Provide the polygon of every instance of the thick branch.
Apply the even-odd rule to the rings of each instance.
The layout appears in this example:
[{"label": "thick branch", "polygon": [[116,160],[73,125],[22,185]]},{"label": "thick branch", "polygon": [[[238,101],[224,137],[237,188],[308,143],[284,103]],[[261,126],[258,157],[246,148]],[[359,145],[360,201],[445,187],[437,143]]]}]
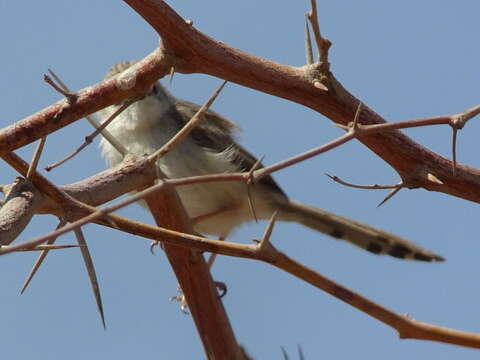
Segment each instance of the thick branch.
[{"label": "thick branch", "polygon": [[[259,58],[231,47],[206,36],[185,22],[174,10],[161,0],[124,0],[135,10],[159,33],[168,52],[173,54],[178,59],[175,67],[176,71],[187,73],[196,72],[208,74],[305,105],[324,115],[336,123],[345,125],[352,121],[359,101],[338,82],[331,73],[325,74],[328,78],[326,85],[329,91],[320,91],[312,85],[316,69],[316,65],[299,68],[279,64]],[[456,177],[451,173],[452,165],[449,160],[425,148],[398,131],[360,137],[360,141],[391,165],[407,182],[426,189],[442,192],[480,203],[480,171],[465,165],[458,165]],[[383,118],[365,105],[360,118],[360,124],[379,124],[385,122]],[[444,183],[436,185],[424,177],[427,172],[433,174]]]},{"label": "thick branch", "polygon": [[29,180],[18,178],[12,185],[4,186],[2,190],[5,194],[5,204],[1,207],[0,214],[0,245],[9,245],[20,234],[30,221],[35,211],[35,204],[38,204],[38,196],[42,196],[39,193],[35,196],[33,187]]},{"label": "thick branch", "polygon": [[28,144],[73,122],[112,104],[119,103],[127,98],[142,95],[156,81],[168,73],[173,64],[172,58],[161,51],[157,49],[131,68],[130,73],[135,75],[126,81],[117,81],[119,77],[114,77],[93,86],[84,89],[66,99],[60,101],[20,121],[5,128],[0,131],[0,154],[4,154]]},{"label": "thick branch", "polygon": [[[237,359],[240,349],[222,303],[219,296],[207,265],[201,253],[192,249],[178,246],[165,242],[163,248],[176,275],[203,343],[208,359]],[[158,226],[186,233],[194,233],[189,219],[174,188],[170,186],[164,186],[161,190],[149,195],[145,199]]]},{"label": "thick branch", "polygon": [[[267,231],[265,237],[259,245],[245,245],[212,240],[163,228],[139,223],[114,215],[109,215],[111,222],[102,221],[107,211],[93,213],[94,209],[83,208],[78,209],[78,213],[87,212],[91,214],[85,220],[98,222],[111,227],[113,222],[116,228],[141,236],[165,242],[168,256],[177,274],[181,280],[182,287],[186,287],[186,295],[194,293],[196,299],[202,298],[202,302],[194,302],[194,306],[205,301],[202,296],[206,296],[210,301],[210,312],[203,309],[196,319],[199,328],[206,331],[205,336],[210,337],[212,331],[218,327],[228,332],[229,325],[225,323],[223,315],[219,315],[220,323],[212,322],[203,316],[217,312],[223,313],[212,301],[211,292],[203,293],[205,287],[199,285],[209,277],[203,258],[191,249],[207,251],[231,256],[242,257],[264,261],[284,270],[364,312],[397,330],[401,338],[411,338],[443,342],[470,347],[480,348],[480,335],[441,327],[416,321],[396,313],[340,285],[278,251],[267,241],[271,231]],[[155,208],[172,200],[162,192],[158,196],[158,191],[160,187],[166,188],[163,183],[148,189],[150,194],[147,198],[157,219],[176,226],[184,223],[186,217],[172,211],[165,211]],[[0,254],[26,248],[26,243],[0,250]],[[78,224],[74,223],[56,231],[67,231]],[[44,235],[38,243],[29,245],[37,245],[50,238]],[[217,350],[222,351],[228,351],[220,344]],[[232,340],[230,349],[236,349]],[[112,211],[117,207],[111,207],[108,212]],[[199,280],[195,274],[200,275]],[[197,294],[199,290],[203,295]],[[192,230],[187,226],[187,230]]]}]

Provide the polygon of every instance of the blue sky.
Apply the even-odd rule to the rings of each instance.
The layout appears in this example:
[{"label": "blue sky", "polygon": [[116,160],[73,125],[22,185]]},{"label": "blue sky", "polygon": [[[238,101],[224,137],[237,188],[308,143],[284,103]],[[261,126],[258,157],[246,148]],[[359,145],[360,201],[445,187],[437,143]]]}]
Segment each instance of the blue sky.
[{"label": "blue sky", "polygon": [[[444,264],[431,264],[407,262],[385,257],[377,257],[293,224],[277,224],[272,240],[282,251],[381,304],[420,320],[463,330],[480,332],[480,288],[478,284],[480,241],[478,233],[478,204],[423,190],[405,190],[380,209],[375,207],[386,193],[351,189],[333,183],[323,175],[327,172],[356,183],[398,183],[396,172],[356,141],[275,175],[276,180],[292,198],[363,221],[413,240],[447,258]],[[9,359],[106,358],[200,359],[204,354],[191,319],[167,300],[176,292],[176,281],[161,251],[153,257],[148,250],[149,241],[90,224],[84,229],[95,261],[103,295],[108,330],[102,330],[79,251],[67,250],[50,255],[24,296],[17,293],[36,256],[32,254],[19,254],[1,257],[2,354]],[[478,103],[480,51],[478,47],[478,15],[480,4],[476,1],[351,1],[319,1],[322,32],[333,42],[331,53],[332,71],[348,90],[391,122],[458,112]],[[1,128],[57,101],[61,97],[42,81],[43,74],[51,67],[75,90],[99,81],[113,62],[142,58],[156,46],[158,39],[153,30],[122,1],[56,1],[40,2],[0,2],[0,39],[2,46],[0,91],[2,108]],[[479,358],[476,350],[441,344],[398,339],[394,331],[320,291],[268,265],[243,259],[220,257],[214,269],[214,277],[230,286],[225,304],[238,338],[256,359],[281,359],[280,345],[295,359],[297,343],[302,346],[307,359],[356,357],[378,359],[432,358],[461,360]],[[208,1],[197,2],[170,1],[170,5],[202,31],[233,46],[275,61],[296,66],[304,65],[303,34],[303,15],[308,9],[308,2]],[[240,142],[269,164],[328,141],[342,134],[328,119],[302,106],[229,83],[213,108],[241,124]],[[96,145],[46,176],[57,184],[72,183],[105,168]],[[82,120],[48,137],[41,165],[48,165],[71,151],[91,131],[86,121]],[[202,103],[221,81],[206,75],[176,75],[171,90],[176,96]],[[450,130],[445,127],[408,130],[407,134],[441,155],[450,156]],[[479,167],[477,134],[480,129],[476,118],[459,134],[458,161]],[[18,240],[26,240],[51,230],[57,224],[50,215],[36,218]],[[236,232],[231,240],[246,242],[259,237],[265,224],[246,226]],[[150,215],[135,204],[121,211],[123,215],[151,223]],[[17,174],[0,162],[0,183],[10,183]],[[29,161],[34,145],[17,152]],[[61,242],[73,243],[73,235],[66,235]]]}]

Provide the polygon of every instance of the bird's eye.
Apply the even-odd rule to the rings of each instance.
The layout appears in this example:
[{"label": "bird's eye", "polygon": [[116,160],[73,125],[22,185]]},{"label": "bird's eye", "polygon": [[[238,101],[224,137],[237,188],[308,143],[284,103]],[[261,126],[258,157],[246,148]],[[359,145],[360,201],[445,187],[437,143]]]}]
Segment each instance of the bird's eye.
[{"label": "bird's eye", "polygon": [[157,85],[154,85],[152,89],[152,92],[156,95],[158,95],[158,89]]}]

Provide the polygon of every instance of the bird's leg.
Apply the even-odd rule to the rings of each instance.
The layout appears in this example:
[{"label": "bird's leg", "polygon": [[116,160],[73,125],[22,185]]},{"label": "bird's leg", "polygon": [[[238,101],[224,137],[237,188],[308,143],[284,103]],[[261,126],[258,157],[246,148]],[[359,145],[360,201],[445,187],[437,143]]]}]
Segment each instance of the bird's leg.
[{"label": "bird's leg", "polygon": [[[227,291],[227,287],[225,283],[219,281],[215,281],[215,284],[219,292],[220,299],[226,295]],[[211,268],[214,263],[216,259],[217,255],[216,253],[211,253],[207,261],[207,266],[208,266],[210,270]],[[226,237],[226,236],[220,236],[217,240],[224,241]]]},{"label": "bird's leg", "polygon": [[[188,306],[187,301],[179,284],[177,287],[177,295],[171,297],[170,300],[171,301],[179,302],[181,311],[186,314],[189,314],[188,310]],[[192,224],[194,225],[209,218],[225,212],[230,211],[233,207],[227,207],[207,214],[191,218]],[[217,281],[214,282],[219,292],[219,297],[221,298],[226,295],[227,291],[227,287],[225,283]],[[210,270],[214,263],[217,256],[217,253],[211,253],[207,261],[207,265]],[[153,253],[153,247],[159,244],[162,244],[158,241],[152,241],[150,248]],[[222,241],[225,240],[226,236],[220,236],[218,239]]]}]

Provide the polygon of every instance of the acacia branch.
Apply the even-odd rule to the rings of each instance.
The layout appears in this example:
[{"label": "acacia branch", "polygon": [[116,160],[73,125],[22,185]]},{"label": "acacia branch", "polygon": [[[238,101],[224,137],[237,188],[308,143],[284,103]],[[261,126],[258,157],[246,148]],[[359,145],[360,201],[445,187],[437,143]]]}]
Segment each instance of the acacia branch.
[{"label": "acacia branch", "polygon": [[[297,102],[316,110],[338,123],[345,125],[353,118],[358,100],[345,90],[330,72],[323,73],[328,85],[328,91],[320,91],[311,85],[319,70],[317,65],[300,68],[289,67],[264,60],[234,49],[213,40],[200,33],[178,16],[162,0],[126,1],[146,18],[162,36],[166,51],[147,57],[138,68],[145,70],[135,75],[135,81],[121,84],[114,78],[80,92],[74,96],[60,102],[0,132],[0,154],[11,164],[20,162],[10,151],[37,139],[103,107],[142,93],[159,77],[163,76],[172,64],[172,59],[165,56],[167,52],[175,55],[175,70],[182,72],[203,72]],[[480,195],[477,190],[480,183],[479,171],[462,165],[457,167],[457,177],[451,174],[451,162],[422,147],[391,127],[391,131],[363,134],[360,140],[396,169],[401,177],[427,189],[440,191],[475,201],[480,201]],[[302,275],[296,275],[364,311],[374,309],[372,316],[398,329],[402,337],[411,337],[448,342],[468,346],[479,347],[479,336],[419,323],[414,328],[401,316],[382,308],[375,307],[372,302],[304,268]],[[250,247],[235,246],[169,230],[152,227],[113,215],[106,217],[101,211],[95,221],[101,224],[176,245],[232,255],[234,250],[237,256],[254,257],[257,249]],[[66,214],[66,218],[73,220],[93,213],[97,210],[79,202],[34,172],[31,181],[59,207],[55,210]],[[302,266],[280,253],[273,254],[269,252],[268,258],[260,259],[284,269],[294,267],[297,273]],[[360,125],[382,124],[384,120],[372,110],[365,107],[360,117]],[[431,174],[442,181],[437,182],[429,181],[425,174]],[[150,200],[153,208],[159,206],[157,201]],[[182,254],[191,254],[190,250],[184,250]],[[470,113],[478,113],[477,109]]]},{"label": "acacia branch", "polygon": [[[186,73],[204,73],[220,78],[304,105],[321,113],[336,123],[346,125],[353,120],[357,106],[360,101],[347,91],[330,72],[322,74],[329,79],[322,81],[329,90],[321,91],[313,86],[313,82],[318,76],[318,69],[316,65],[299,68],[280,64],[264,59],[259,58],[215,40],[197,30],[183,19],[163,0],[124,0],[155,29],[162,38],[164,48],[178,59],[175,66],[176,71]],[[457,166],[456,177],[452,173],[452,165],[451,161],[429,150],[398,131],[363,136],[359,140],[394,168],[402,178],[408,178],[418,186],[430,190],[441,192],[480,203],[480,171],[462,164]],[[359,120],[361,124],[368,125],[385,123],[384,119],[365,105]],[[434,184],[424,177],[424,173],[434,173],[444,184]]]},{"label": "acacia branch", "polygon": [[[53,200],[49,202],[47,198],[43,198],[42,206],[38,206],[30,212],[55,214],[62,217],[63,211],[58,204],[64,203],[66,196],[94,206],[104,203],[128,192],[148,186],[156,177],[156,166],[153,161],[157,155],[153,154],[146,159],[139,159],[133,156],[127,156],[123,163],[115,168],[103,172],[98,175],[77,183],[59,188],[37,173],[33,171],[32,179],[33,183]],[[247,184],[257,181],[274,172],[280,170],[337,147],[351,140],[367,134],[386,132],[396,129],[445,124],[449,124],[466,114],[472,114],[472,108],[458,114],[398,122],[364,126],[355,122],[342,128],[349,131],[338,138],[311,150],[257,170],[255,165],[249,172],[241,173],[217,174],[197,176],[177,179],[166,179],[165,181],[174,186],[188,185],[201,182],[224,181],[241,181]],[[24,176],[28,173],[29,165],[13,153],[3,154],[3,159]],[[21,227],[14,230],[9,226],[10,235],[4,235],[12,241],[17,234],[21,232],[28,222],[16,222]],[[431,173],[421,174],[429,181],[435,184],[442,184],[441,180]],[[414,179],[403,179],[402,187],[416,187]],[[9,224],[7,219],[0,221],[0,236],[6,227],[2,223]],[[391,193],[380,205],[390,198],[395,193]],[[361,114],[358,107],[356,119]],[[401,188],[395,185],[396,191]]]},{"label": "acacia branch", "polygon": [[[105,218],[108,212],[115,210],[119,207],[112,206],[108,209],[98,210],[75,200],[57,188],[55,194],[63,200],[62,208],[70,210],[66,213],[68,221],[80,220],[76,223],[70,224],[57,230],[56,232],[31,242],[10,246],[6,249],[0,249],[0,255],[32,246],[36,246],[78,226],[91,221],[144,237],[170,244],[174,250],[170,253],[172,263],[190,267],[199,267],[200,280],[198,284],[193,281],[192,272],[183,273],[181,269],[176,268],[177,276],[184,276],[188,286],[192,286],[194,290],[203,290],[195,286],[206,280],[208,268],[203,260],[197,253],[194,257],[193,265],[190,257],[192,249],[232,256],[256,259],[270,263],[315,286],[398,330],[401,338],[414,338],[445,342],[460,345],[480,348],[480,335],[453,330],[415,321],[391,311],[363,297],[319,274],[305,266],[291,259],[274,248],[268,241],[271,228],[259,246],[237,244],[208,239],[172,230],[140,223],[116,215],[108,214],[109,222]],[[146,195],[150,205],[154,212],[156,207],[170,200],[157,197],[158,190],[165,186],[166,182],[148,188],[142,196]],[[183,217],[178,218],[176,213],[167,211],[164,215],[157,214],[156,219],[165,218],[170,222],[181,221],[179,225],[183,224]],[[47,183],[40,186],[47,189],[55,186],[46,179],[34,173],[31,180],[38,184]],[[232,334],[231,341],[224,348],[218,347],[219,351],[229,351],[238,348]],[[209,327],[209,330],[201,336],[212,336],[210,330],[215,329],[217,325],[228,332],[229,325],[218,323]],[[222,311],[212,302],[212,312]],[[135,196],[123,201],[126,203],[138,200]],[[23,172],[29,171],[26,162],[23,166]],[[179,246],[186,250],[174,249]],[[250,179],[247,172],[246,180]],[[117,167],[116,172],[122,172]],[[222,322],[224,317],[219,315]],[[17,158],[17,165],[21,163]],[[126,159],[127,163],[132,159]]]},{"label": "acacia branch", "polygon": [[[175,273],[203,343],[207,358],[212,359],[237,359],[240,349],[222,303],[218,294],[208,266],[201,253],[191,248],[174,245],[163,241],[163,248],[170,263]],[[152,214],[158,226],[185,233],[193,233],[193,228],[186,212],[174,188],[170,186],[162,186],[161,190],[149,194],[145,199]]]},{"label": "acacia branch", "polygon": [[[180,283],[203,342],[208,358],[229,359],[240,358],[241,350],[237,342],[225,311],[217,293],[207,265],[204,260],[202,255],[185,247],[180,247],[168,243],[163,247]],[[43,236],[30,242],[11,246],[0,250],[0,254],[5,254],[39,245],[56,237],[64,232],[74,230],[79,233],[80,226],[94,220],[101,224],[139,235],[138,228],[142,228],[144,224],[134,222],[115,215],[107,215],[106,210],[98,210],[78,201],[34,171],[32,175],[32,181],[58,202],[58,212],[62,213],[66,220],[73,221],[80,219],[75,223],[64,226],[49,236]],[[193,232],[186,214],[173,188],[163,186],[161,193],[151,188],[147,189],[145,198],[156,220],[160,225],[186,232]],[[103,324],[105,325],[102,305],[97,282],[90,256],[87,255],[89,273]],[[5,159],[21,173],[25,173],[29,168],[26,163],[13,153],[4,154]],[[146,167],[154,169],[155,177],[158,172],[155,163],[144,159],[139,159]],[[157,234],[154,240],[161,241],[166,237],[164,233]],[[127,200],[132,202],[137,199],[133,198]],[[85,257],[86,247],[82,253]],[[119,207],[111,207],[111,211]],[[152,176],[151,181],[156,179]]]},{"label": "acacia branch", "polygon": [[[257,245],[245,245],[213,240],[172,230],[139,223],[114,215],[110,215],[119,229],[145,237],[164,242],[167,255],[172,263],[184,289],[185,294],[191,303],[191,298],[186,294],[191,290],[195,292],[198,290],[205,291],[203,287],[197,289],[198,283],[192,280],[193,274],[199,274],[200,278],[208,277],[208,268],[203,259],[198,253],[192,253],[193,249],[231,256],[255,259],[269,263],[309,283],[397,330],[401,338],[411,338],[443,342],[476,348],[480,348],[480,335],[436,326],[431,324],[416,321],[410,318],[396,313],[378,304],[331,280],[283,254],[270,244],[269,240],[273,225],[273,221],[269,226],[261,242]],[[158,189],[168,190],[169,184],[164,182],[147,189],[143,195],[138,194],[133,198],[122,201],[126,203],[136,201],[139,197],[147,195],[147,199],[157,220],[167,223],[175,228],[181,227],[180,231],[191,231],[184,217],[173,211],[155,210],[156,207],[174,201],[167,196],[164,191],[159,194]],[[98,222],[106,214],[118,208],[118,206],[112,206],[107,209],[95,212],[92,208],[90,215],[39,239],[0,250],[0,254],[9,252],[37,245],[85,223],[92,221]],[[211,319],[202,317],[203,321],[199,326],[200,331],[203,336],[211,336],[213,329],[219,326],[228,331],[229,324],[226,328],[222,327],[222,322],[216,323]],[[220,310],[212,303],[212,310],[205,313],[212,314]],[[232,339],[230,349],[236,349],[236,343]],[[218,301],[217,296],[209,301]],[[102,225],[111,226],[107,221]],[[219,319],[223,319],[223,315],[219,315]],[[203,296],[212,296],[208,293]]]},{"label": "acacia branch", "polygon": [[128,98],[144,95],[147,90],[160,78],[167,74],[174,63],[174,59],[159,49],[157,49],[129,69],[128,77],[121,74],[79,91],[64,99],[16,123],[6,127],[0,131],[0,156],[26,145],[70,124],[75,121],[110,105],[119,103]]}]

